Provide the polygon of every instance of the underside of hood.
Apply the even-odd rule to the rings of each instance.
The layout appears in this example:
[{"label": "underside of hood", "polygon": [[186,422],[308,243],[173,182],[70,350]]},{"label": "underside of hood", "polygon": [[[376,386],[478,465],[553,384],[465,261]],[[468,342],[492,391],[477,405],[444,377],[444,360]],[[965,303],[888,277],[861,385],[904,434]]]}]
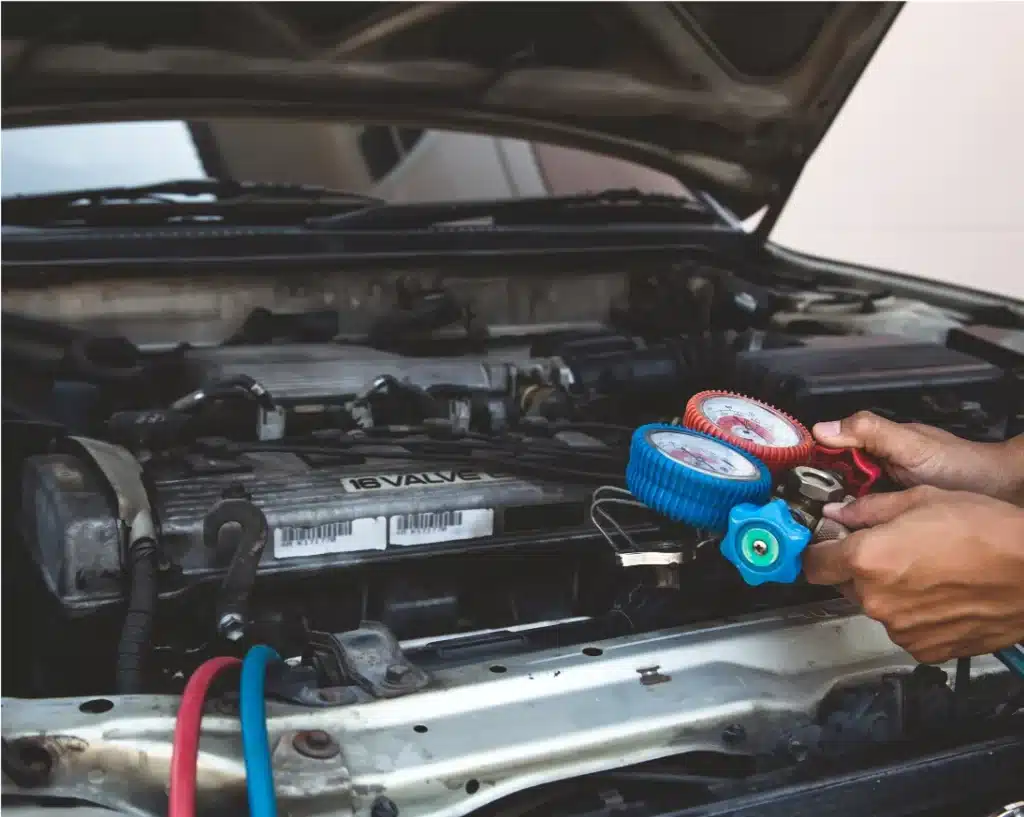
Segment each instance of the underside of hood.
[{"label": "underside of hood", "polygon": [[741,215],[783,201],[899,11],[899,4],[877,3],[236,3],[7,3],[3,8],[3,126],[107,120],[244,116],[340,118],[461,129],[580,147],[630,159],[674,174],[687,185],[712,192]]}]

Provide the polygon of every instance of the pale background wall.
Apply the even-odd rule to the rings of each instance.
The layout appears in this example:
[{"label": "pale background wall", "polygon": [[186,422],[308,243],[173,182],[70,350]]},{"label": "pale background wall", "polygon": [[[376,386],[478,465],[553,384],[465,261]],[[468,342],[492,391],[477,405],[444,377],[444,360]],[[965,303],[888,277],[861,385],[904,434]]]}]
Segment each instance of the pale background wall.
[{"label": "pale background wall", "polygon": [[808,253],[950,281],[1024,299],[1024,2],[915,3],[907,4],[800,181],[772,236],[778,243]]}]

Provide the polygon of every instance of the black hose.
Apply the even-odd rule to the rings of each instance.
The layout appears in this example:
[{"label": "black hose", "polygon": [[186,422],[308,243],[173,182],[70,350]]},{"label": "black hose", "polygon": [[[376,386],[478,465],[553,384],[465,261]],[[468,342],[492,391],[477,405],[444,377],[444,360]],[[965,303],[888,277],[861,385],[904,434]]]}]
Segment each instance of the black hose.
[{"label": "black hose", "polygon": [[127,552],[128,606],[117,651],[116,686],[118,694],[137,694],[143,691],[143,670],[152,646],[152,633],[157,601],[157,545],[153,539],[143,538],[132,543]]},{"label": "black hose", "polygon": [[172,410],[184,412],[194,411],[198,406],[211,400],[238,397],[250,399],[270,411],[277,407],[270,392],[260,383],[248,375],[238,374],[216,380],[176,400],[171,406]]},{"label": "black hose", "polygon": [[87,382],[125,381],[140,377],[144,369],[141,354],[133,344],[123,337],[97,335],[56,322],[10,312],[3,312],[3,356],[5,361],[46,375],[70,377]]},{"label": "black hose", "polygon": [[234,642],[243,636],[248,618],[248,602],[257,578],[260,559],[267,543],[268,535],[267,521],[262,511],[250,501],[249,496],[226,496],[217,503],[204,519],[203,532],[205,546],[211,550],[219,547],[221,530],[227,525],[236,525],[240,528],[231,561],[223,581],[219,595],[216,614],[216,629],[220,635]]}]

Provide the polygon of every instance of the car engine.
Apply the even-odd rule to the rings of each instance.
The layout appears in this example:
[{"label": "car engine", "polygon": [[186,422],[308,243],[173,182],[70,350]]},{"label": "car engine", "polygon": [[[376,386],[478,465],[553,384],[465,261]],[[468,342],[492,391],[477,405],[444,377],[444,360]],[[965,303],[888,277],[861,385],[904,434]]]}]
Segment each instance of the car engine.
[{"label": "car engine", "polygon": [[[147,347],[97,331],[19,315],[4,318],[5,378],[21,372],[20,389],[5,388],[7,531],[16,586],[5,585],[5,609],[27,646],[5,670],[5,695],[24,698],[4,735],[60,724],[43,744],[5,743],[5,761],[25,766],[35,750],[62,761],[44,776],[53,796],[89,794],[91,802],[158,812],[166,794],[145,757],[165,751],[178,695],[203,661],[265,645],[284,660],[267,678],[268,717],[286,769],[277,778],[285,797],[372,815],[463,813],[546,786],[547,803],[571,799],[566,780],[599,781],[561,814],[619,814],[601,791],[628,804],[685,783],[697,804],[757,792],[756,780],[800,780],[792,769],[962,729],[964,711],[1005,714],[1009,680],[996,660],[976,660],[972,697],[941,668],[919,666],[838,593],[799,580],[799,553],[809,542],[846,535],[820,513],[823,504],[893,486],[872,462],[815,446],[806,429],[816,422],[867,409],[896,420],[931,423],[970,439],[996,441],[1022,431],[1020,356],[982,332],[956,329],[941,343],[926,333],[839,333],[793,320],[712,321],[699,333],[669,325],[640,284],[628,304],[602,325],[449,339],[432,329],[400,347],[304,332],[290,339]],[[207,750],[228,779],[243,777],[231,729],[215,727]],[[101,784],[105,752],[117,754],[131,786]],[[238,699],[226,685],[209,710],[226,723],[237,711]],[[234,808],[239,787],[209,782],[208,803]],[[59,747],[61,733],[84,742],[78,754]]]}]

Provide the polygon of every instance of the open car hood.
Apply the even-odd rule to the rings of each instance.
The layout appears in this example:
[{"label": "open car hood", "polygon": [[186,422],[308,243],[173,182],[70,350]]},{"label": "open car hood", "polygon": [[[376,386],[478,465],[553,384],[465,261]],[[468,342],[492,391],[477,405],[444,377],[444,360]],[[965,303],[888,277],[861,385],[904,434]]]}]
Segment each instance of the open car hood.
[{"label": "open car hood", "polygon": [[579,147],[629,159],[672,173],[689,186],[710,191],[742,216],[784,200],[898,12],[899,3],[610,3],[606,4],[394,3],[244,3],[10,4],[3,9],[3,110],[4,126],[113,119],[217,116],[334,117],[463,129]]}]

